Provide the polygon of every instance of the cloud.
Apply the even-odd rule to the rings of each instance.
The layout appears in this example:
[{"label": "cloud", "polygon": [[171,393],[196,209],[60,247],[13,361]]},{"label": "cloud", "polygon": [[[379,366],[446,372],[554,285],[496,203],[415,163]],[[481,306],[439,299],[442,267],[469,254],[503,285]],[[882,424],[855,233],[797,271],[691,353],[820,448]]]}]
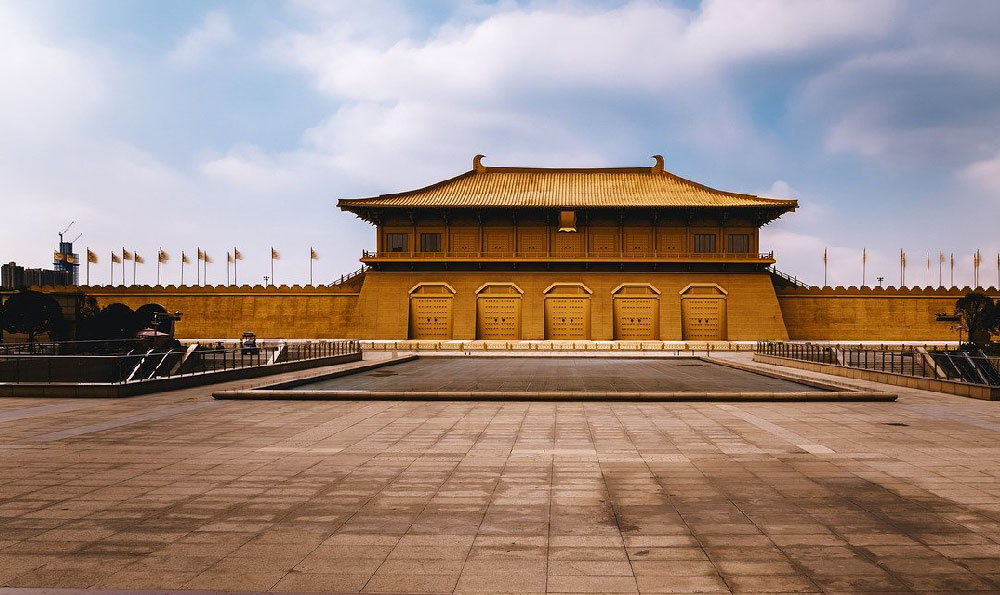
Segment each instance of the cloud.
[{"label": "cloud", "polygon": [[[801,209],[764,229],[782,269],[819,281],[823,246],[831,248],[831,283],[855,283],[860,246],[868,244],[872,266],[891,273],[894,248],[881,245],[908,242],[905,234],[958,249],[978,233],[993,233],[989,216],[963,223],[957,209],[929,210],[918,205],[932,190],[898,187],[884,175],[884,161],[899,163],[900,172],[957,202],[956,178],[979,193],[996,187],[997,135],[996,47],[988,5],[970,3],[969,16],[928,4],[881,1],[707,0],[692,11],[670,3],[643,1],[589,4],[575,2],[481,3],[429,8],[419,3],[298,2],[266,6],[238,38],[226,11],[209,12],[188,34],[144,54],[118,48],[130,25],[85,43],[59,29],[58,36],[0,4],[0,173],[0,185],[37,225],[10,235],[13,258],[29,261],[49,252],[51,236],[39,240],[36,228],[58,230],[75,217],[92,247],[125,245],[149,253],[160,243],[175,255],[198,244],[216,257],[213,279],[224,280],[224,251],[238,244],[248,258],[240,264],[242,281],[268,274],[265,250],[272,242],[286,257],[278,265],[279,280],[305,279],[309,244],[321,250],[317,279],[358,268],[357,255],[375,241],[370,226],[334,209],[335,199],[415,188],[469,170],[471,155],[485,153],[487,165],[589,166],[646,164],[649,153],[666,153],[669,170],[721,188],[801,200]],[[156,110],[135,99],[152,79],[164,92]],[[277,111],[294,128],[278,133],[253,125]],[[839,155],[873,156],[871,171],[846,162]],[[178,101],[197,85],[209,102]],[[203,138],[163,122],[211,130]],[[140,281],[153,275],[139,267]]]},{"label": "cloud", "polygon": [[55,140],[66,127],[80,125],[104,105],[107,99],[107,84],[100,70],[101,56],[93,47],[73,42],[56,44],[27,17],[16,12],[14,4],[0,4],[0,88],[0,136],[11,142],[37,144]]},{"label": "cloud", "polygon": [[923,4],[900,21],[901,32],[889,38],[884,46],[851,56],[808,80],[792,103],[794,112],[801,123],[814,127],[819,123],[826,150],[834,154],[850,154],[897,163],[926,163],[933,161],[953,168],[1000,149],[996,131],[1000,126],[1000,104],[995,99],[1000,93],[1000,73],[995,66],[1000,60],[1000,47],[994,38],[981,34],[982,22],[995,22],[1000,16],[1000,6],[994,2],[968,2],[963,5],[963,19],[957,20],[949,7],[938,4]]},{"label": "cloud", "polygon": [[799,193],[794,189],[784,180],[777,180],[762,194],[767,197],[781,199],[792,199],[797,197]]},{"label": "cloud", "polygon": [[959,179],[967,183],[977,190],[987,192],[994,198],[1000,198],[1000,152],[993,157],[972,163],[963,168],[959,173]]},{"label": "cloud", "polygon": [[167,63],[174,67],[187,68],[199,66],[215,52],[219,49],[230,45],[235,42],[236,38],[230,18],[224,11],[211,11],[206,14],[200,24],[180,39],[166,57]]},{"label": "cloud", "polygon": [[[776,0],[707,1],[700,11],[689,11],[669,4],[635,1],[608,8],[567,3],[481,6],[470,15],[457,16],[434,28],[421,27],[414,16],[391,5],[375,17],[370,9],[300,1],[295,8],[312,26],[281,34],[265,47],[265,54],[277,64],[303,71],[317,90],[338,104],[333,114],[304,134],[302,150],[320,152],[331,164],[357,178],[426,182],[438,173],[456,174],[454,167],[442,169],[441,163],[466,163],[470,155],[482,151],[501,163],[547,165],[608,165],[612,154],[646,155],[651,151],[730,158],[729,162],[747,169],[780,160],[774,138],[760,131],[730,79],[732,73],[761,61],[805,62],[819,55],[844,52],[885,35],[899,7],[897,1],[788,3]],[[387,36],[379,21],[395,22],[395,35]]]}]

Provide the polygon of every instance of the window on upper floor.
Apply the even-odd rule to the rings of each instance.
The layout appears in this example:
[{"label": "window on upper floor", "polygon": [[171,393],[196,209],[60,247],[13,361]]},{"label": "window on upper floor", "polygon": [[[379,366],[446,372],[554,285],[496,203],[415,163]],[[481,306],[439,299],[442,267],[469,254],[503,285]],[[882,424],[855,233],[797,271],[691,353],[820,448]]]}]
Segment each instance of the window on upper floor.
[{"label": "window on upper floor", "polygon": [[441,233],[420,233],[420,238],[421,252],[441,252]]},{"label": "window on upper floor", "polygon": [[730,234],[728,237],[728,252],[733,253],[746,253],[750,252],[750,238],[749,234]]},{"label": "window on upper floor", "polygon": [[404,252],[408,251],[408,234],[404,233],[388,233],[386,236],[386,247],[388,252]]},{"label": "window on upper floor", "polygon": [[716,234],[694,234],[694,252],[699,253],[712,253],[716,252]]}]

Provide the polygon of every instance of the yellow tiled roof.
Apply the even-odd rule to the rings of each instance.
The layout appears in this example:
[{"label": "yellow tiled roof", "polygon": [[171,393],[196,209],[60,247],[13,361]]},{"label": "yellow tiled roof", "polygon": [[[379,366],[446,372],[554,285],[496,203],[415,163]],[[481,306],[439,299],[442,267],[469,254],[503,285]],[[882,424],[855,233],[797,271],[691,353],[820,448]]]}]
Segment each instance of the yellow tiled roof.
[{"label": "yellow tiled roof", "polygon": [[662,170],[662,167],[570,169],[487,167],[480,166],[454,178],[417,190],[368,198],[342,199],[337,203],[342,209],[350,210],[354,207],[484,207],[488,208],[537,207],[768,207],[789,211],[797,208],[797,201],[773,199],[716,190]]}]

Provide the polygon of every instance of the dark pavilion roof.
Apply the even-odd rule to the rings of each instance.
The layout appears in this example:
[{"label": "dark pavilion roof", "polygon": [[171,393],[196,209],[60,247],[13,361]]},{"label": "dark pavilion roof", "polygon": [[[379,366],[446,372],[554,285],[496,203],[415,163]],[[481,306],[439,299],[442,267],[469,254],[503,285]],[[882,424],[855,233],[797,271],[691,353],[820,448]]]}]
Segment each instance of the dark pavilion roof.
[{"label": "dark pavilion roof", "polygon": [[662,156],[654,156],[657,164],[651,167],[599,168],[555,168],[487,167],[481,164],[481,156],[476,156],[473,169],[453,178],[416,190],[367,198],[341,199],[337,205],[342,209],[362,215],[364,211],[386,208],[522,208],[527,207],[570,208],[750,208],[780,211],[773,216],[795,210],[798,205],[797,200],[782,200],[717,190],[664,171]]}]

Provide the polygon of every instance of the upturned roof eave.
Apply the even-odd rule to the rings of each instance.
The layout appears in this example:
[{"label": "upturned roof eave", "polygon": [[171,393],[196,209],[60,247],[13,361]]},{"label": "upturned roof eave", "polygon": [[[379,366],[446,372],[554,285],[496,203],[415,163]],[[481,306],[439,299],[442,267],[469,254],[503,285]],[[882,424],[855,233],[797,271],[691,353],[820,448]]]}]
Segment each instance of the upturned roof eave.
[{"label": "upturned roof eave", "polygon": [[[340,209],[353,212],[351,208],[377,208],[409,210],[418,209],[478,209],[561,208],[598,209],[648,209],[652,208],[675,209],[705,208],[710,209],[781,209],[783,213],[798,209],[797,199],[777,199],[744,193],[736,193],[716,189],[661,169],[655,172],[649,167],[569,168],[493,167],[482,167],[481,171],[474,169],[421,188],[397,193],[387,193],[372,197],[344,198],[338,200],[337,205]],[[419,196],[470,177],[487,173],[587,173],[591,174],[608,173],[627,173],[641,175],[661,175],[721,198],[747,202],[750,204],[679,204],[667,199],[661,204],[593,204],[588,201],[577,203],[568,202],[563,204],[440,204],[393,204],[393,201]]]}]

